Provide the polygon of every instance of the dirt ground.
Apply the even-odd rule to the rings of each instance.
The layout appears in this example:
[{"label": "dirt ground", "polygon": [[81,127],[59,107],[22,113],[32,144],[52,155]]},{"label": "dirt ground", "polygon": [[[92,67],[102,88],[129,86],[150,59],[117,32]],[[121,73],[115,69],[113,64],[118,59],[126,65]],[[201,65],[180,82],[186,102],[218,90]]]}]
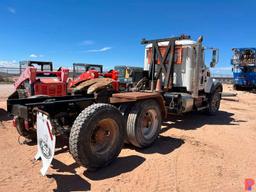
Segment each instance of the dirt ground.
[{"label": "dirt ground", "polygon": [[[6,104],[4,99],[12,90],[11,85],[4,86],[0,84],[0,127],[1,131],[0,138],[0,191],[109,191],[176,191],[181,192],[196,191],[221,191],[226,192],[244,191],[244,182],[245,178],[256,178],[256,94],[239,91],[237,97],[222,101],[221,105],[221,109],[217,116],[206,116],[200,113],[190,113],[183,116],[169,116],[167,121],[163,123],[161,134],[157,140],[151,147],[142,150],[134,148],[130,146],[125,146],[117,160],[107,167],[95,172],[89,172],[76,164],[66,148],[58,150],[47,176],[43,177],[39,172],[41,165],[40,161],[34,162],[33,158],[36,153],[36,145],[20,145],[18,142],[18,135],[12,125],[11,120],[6,113]],[[225,85],[225,91],[233,91],[230,86]]]}]

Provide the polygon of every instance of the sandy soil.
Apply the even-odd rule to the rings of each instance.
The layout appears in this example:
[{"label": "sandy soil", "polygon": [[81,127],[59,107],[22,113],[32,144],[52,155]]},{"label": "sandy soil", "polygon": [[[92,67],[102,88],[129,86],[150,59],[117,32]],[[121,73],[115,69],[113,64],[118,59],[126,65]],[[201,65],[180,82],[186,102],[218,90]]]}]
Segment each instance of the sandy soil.
[{"label": "sandy soil", "polygon": [[12,94],[15,90],[15,88],[13,84],[1,84],[0,82],[0,101],[5,101],[8,96]]},{"label": "sandy soil", "polygon": [[[170,116],[167,121],[163,123],[161,134],[158,140],[149,148],[141,150],[128,146],[123,149],[118,159],[109,166],[94,173],[89,172],[85,169],[78,166],[65,148],[58,150],[47,176],[44,177],[40,175],[39,170],[41,166],[41,161],[34,162],[33,158],[36,153],[36,145],[20,145],[18,142],[18,135],[13,127],[10,119],[6,114],[6,106],[4,101],[0,101],[0,116],[1,122],[0,127],[1,131],[0,138],[0,191],[120,191],[177,191],[181,192],[196,191],[222,191],[226,192],[244,191],[244,182],[245,178],[252,178],[256,179],[256,106],[256,94],[239,91],[238,96],[234,99],[222,101],[221,109],[217,116],[208,116],[198,113],[192,113],[181,116]],[[232,91],[231,86],[226,86],[225,91]],[[1,87],[1,95],[5,93]]]}]

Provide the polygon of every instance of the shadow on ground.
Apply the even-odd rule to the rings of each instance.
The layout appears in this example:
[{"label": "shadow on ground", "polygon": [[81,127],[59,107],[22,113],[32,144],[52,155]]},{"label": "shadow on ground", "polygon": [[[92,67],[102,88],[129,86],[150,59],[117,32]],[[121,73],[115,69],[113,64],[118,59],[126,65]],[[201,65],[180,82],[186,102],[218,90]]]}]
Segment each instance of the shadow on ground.
[{"label": "shadow on ground", "polygon": [[57,188],[52,191],[58,192],[62,192],[77,191],[90,191],[92,185],[78,175],[77,174],[71,175],[54,174],[46,176],[49,178],[52,178],[56,180],[57,186]]},{"label": "shadow on ground", "polygon": [[80,166],[76,163],[75,162],[69,165],[67,165],[60,161],[56,159],[53,159],[52,163],[52,167],[55,171],[59,173],[64,173],[62,174],[57,174],[47,175],[48,179],[49,178],[55,179],[57,184],[57,188],[52,191],[54,191],[58,192],[67,191],[89,191],[91,187],[90,183],[78,175],[77,176],[75,169]]},{"label": "shadow on ground", "polygon": [[[130,155],[132,156],[119,157],[109,165],[105,167],[95,171],[92,171],[88,170],[84,171],[84,176],[92,180],[101,180],[118,176],[118,175],[132,171],[141,165],[146,159],[143,157],[136,155]],[[129,145],[125,145],[127,146],[132,149],[132,148],[136,150],[141,153],[147,154],[158,153],[162,154],[166,154],[170,153],[182,145],[184,142],[183,140],[164,136],[160,136],[153,145],[147,148],[143,149],[141,149],[135,148]],[[75,162],[70,165],[67,165],[60,161],[56,159],[53,159],[52,166],[52,168],[61,173],[68,172],[73,174],[73,177],[78,177],[78,175],[76,175],[76,170],[74,170],[80,166]],[[58,175],[54,174],[51,177],[55,178],[58,184],[58,180],[62,175],[56,174]],[[61,189],[64,188],[62,187],[64,186],[57,187]],[[68,150],[66,149],[59,149],[62,150]],[[81,180],[82,178],[78,179]]]},{"label": "shadow on ground", "polygon": [[161,133],[162,133],[172,128],[180,129],[185,130],[191,130],[195,129],[200,128],[205,125],[237,125],[237,122],[244,122],[243,120],[237,121],[232,117],[235,114],[228,112],[224,111],[220,111],[215,115],[210,116],[199,112],[195,112],[177,116],[176,115],[170,116],[163,122],[162,126],[164,126],[161,131]]},{"label": "shadow on ground", "polygon": [[56,159],[53,159],[52,163],[52,167],[55,171],[60,172],[65,172],[74,173],[74,174],[77,172],[74,170],[80,166],[75,162],[70,165],[67,165],[60,161]]},{"label": "shadow on ground", "polygon": [[9,116],[7,111],[4,109],[0,108],[0,121],[7,121],[12,119],[14,117]]},{"label": "shadow on ground", "polygon": [[133,170],[143,163],[145,160],[145,158],[136,155],[133,155],[125,157],[120,157],[118,158],[112,163],[106,167],[98,170],[96,172],[92,172],[87,170],[84,172],[84,175],[88,178],[92,180],[100,180],[114,177],[119,175],[123,173],[129,172]]},{"label": "shadow on ground", "polygon": [[[137,148],[134,148],[137,151],[144,154],[149,154],[158,153],[163,155],[171,153],[173,151],[178,148],[183,144],[184,144],[184,141],[181,139],[174,138],[165,136],[159,136],[159,138],[149,147],[141,149]],[[128,148],[132,148],[134,147],[132,146]]]}]

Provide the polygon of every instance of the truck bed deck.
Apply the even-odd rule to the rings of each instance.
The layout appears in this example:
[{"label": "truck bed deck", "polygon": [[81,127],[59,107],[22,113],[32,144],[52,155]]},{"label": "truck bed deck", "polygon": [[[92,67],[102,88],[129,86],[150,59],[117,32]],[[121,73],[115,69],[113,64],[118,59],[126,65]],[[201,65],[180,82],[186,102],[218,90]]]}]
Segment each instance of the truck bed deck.
[{"label": "truck bed deck", "polygon": [[94,97],[76,96],[62,96],[60,97],[42,97],[36,98],[14,99],[8,99],[7,102],[7,111],[12,114],[24,118],[26,121],[29,117],[29,114],[32,113],[35,108],[41,109],[42,110],[53,115],[58,113],[61,112],[75,111],[81,109],[81,110],[95,101]]}]

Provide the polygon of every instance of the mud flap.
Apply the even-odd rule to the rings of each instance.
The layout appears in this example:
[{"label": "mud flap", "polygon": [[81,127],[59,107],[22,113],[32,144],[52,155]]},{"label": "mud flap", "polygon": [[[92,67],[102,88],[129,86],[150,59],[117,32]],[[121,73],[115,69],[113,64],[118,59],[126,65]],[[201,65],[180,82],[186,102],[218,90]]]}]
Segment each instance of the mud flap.
[{"label": "mud flap", "polygon": [[37,115],[37,146],[38,150],[36,155],[35,158],[37,160],[41,158],[43,166],[42,167],[40,171],[43,176],[45,176],[47,171],[51,164],[52,160],[54,156],[55,149],[56,137],[52,132],[52,126],[49,119],[48,120],[48,116],[40,112],[38,112]]}]

